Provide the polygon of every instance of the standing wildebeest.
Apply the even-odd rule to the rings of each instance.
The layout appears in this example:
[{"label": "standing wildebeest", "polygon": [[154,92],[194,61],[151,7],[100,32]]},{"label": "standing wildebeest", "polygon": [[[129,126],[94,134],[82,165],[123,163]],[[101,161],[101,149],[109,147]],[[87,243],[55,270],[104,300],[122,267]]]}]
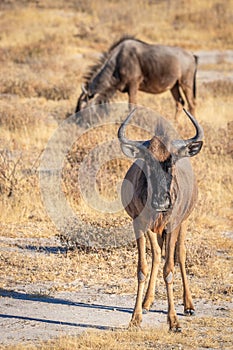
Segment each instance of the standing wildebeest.
[{"label": "standing wildebeest", "polygon": [[195,84],[197,65],[197,57],[181,48],[168,46],[156,45],[151,45],[131,37],[124,37],[116,43],[112,45],[108,52],[103,55],[99,63],[92,67],[86,77],[85,85],[82,86],[82,92],[78,100],[75,112],[78,112],[89,105],[108,102],[116,91],[127,92],[129,97],[129,103],[137,104],[137,90],[155,94],[170,90],[176,102],[176,117],[181,110],[184,103],[179,88],[181,88],[187,100],[190,113],[195,114]]},{"label": "standing wildebeest", "polygon": [[[195,156],[202,148],[203,129],[189,112],[185,111],[196,128],[196,136],[187,140],[175,140],[170,137],[166,127],[161,122],[156,126],[155,135],[150,141],[133,141],[126,138],[125,129],[132,116],[132,111],[119,128],[118,135],[123,153],[128,157],[137,159],[128,170],[122,185],[122,202],[127,212],[132,219],[138,247],[138,288],[136,302],[130,325],[139,325],[142,319],[142,308],[148,311],[154,300],[155,285],[163,242],[165,242],[165,262],[163,273],[167,291],[168,305],[168,321],[171,329],[177,331],[181,330],[177,317],[174,305],[173,294],[174,262],[175,252],[178,257],[183,281],[183,292],[184,312],[189,315],[194,315],[194,308],[188,284],[185,268],[186,255],[185,244],[186,225],[185,221],[192,211],[197,195],[197,188],[191,165],[188,157]],[[148,271],[146,259],[146,235],[149,239],[152,251],[152,267],[147,291],[143,302],[143,290]]]}]

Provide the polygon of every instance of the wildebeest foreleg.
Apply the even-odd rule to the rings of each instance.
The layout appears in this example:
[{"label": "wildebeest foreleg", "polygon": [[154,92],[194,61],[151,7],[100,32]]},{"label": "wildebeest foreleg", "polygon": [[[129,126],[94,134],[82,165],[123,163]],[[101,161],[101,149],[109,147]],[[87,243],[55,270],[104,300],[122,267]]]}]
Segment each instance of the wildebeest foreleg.
[{"label": "wildebeest foreleg", "polygon": [[168,319],[170,330],[176,331],[180,331],[181,330],[175,309],[173,291],[174,269],[174,260],[175,246],[177,241],[179,230],[181,228],[177,228],[177,229],[171,232],[167,233],[166,246],[166,250],[165,263],[163,273],[167,291],[168,307]]},{"label": "wildebeest foreleg", "polygon": [[163,241],[162,237],[158,234],[149,230],[148,231],[148,236],[150,241],[152,253],[152,266],[151,271],[150,278],[147,290],[143,303],[143,309],[145,310],[149,310],[154,301],[155,289],[156,281],[158,272],[159,264],[161,260],[161,253]]},{"label": "wildebeest foreleg", "polygon": [[148,272],[148,268],[146,258],[146,239],[144,234],[140,234],[140,236],[137,240],[138,254],[138,268],[137,272],[138,276],[138,287],[136,301],[131,321],[129,326],[139,326],[142,320],[142,303],[143,293],[144,287]]},{"label": "wildebeest foreleg", "polygon": [[179,263],[182,277],[183,285],[183,295],[184,309],[184,313],[188,315],[193,315],[195,314],[194,307],[191,294],[190,292],[189,285],[186,273],[185,265],[186,257],[185,237],[186,235],[186,224],[184,221],[181,225],[179,236],[177,244],[178,248]]}]

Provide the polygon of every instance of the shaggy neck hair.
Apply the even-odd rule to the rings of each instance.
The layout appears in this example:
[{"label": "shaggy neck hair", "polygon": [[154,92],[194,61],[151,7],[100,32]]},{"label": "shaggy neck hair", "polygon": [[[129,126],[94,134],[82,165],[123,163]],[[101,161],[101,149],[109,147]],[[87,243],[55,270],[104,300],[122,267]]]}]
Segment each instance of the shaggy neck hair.
[{"label": "shaggy neck hair", "polygon": [[155,136],[151,139],[149,149],[155,158],[160,162],[165,162],[170,156],[171,155],[163,141],[159,138]]}]

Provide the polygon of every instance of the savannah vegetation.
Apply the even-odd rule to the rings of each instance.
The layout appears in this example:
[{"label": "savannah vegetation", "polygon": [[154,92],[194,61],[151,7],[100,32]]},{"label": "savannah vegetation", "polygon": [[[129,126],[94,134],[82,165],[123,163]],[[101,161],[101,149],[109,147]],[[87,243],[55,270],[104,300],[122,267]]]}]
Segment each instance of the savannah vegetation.
[{"label": "savannah vegetation", "polygon": [[[203,50],[228,50],[232,48],[233,40],[232,16],[233,0],[158,1],[132,1],[57,0],[25,1],[3,0],[0,4],[0,142],[0,201],[2,248],[10,247],[10,238],[42,238],[59,237],[60,233],[50,219],[44,207],[41,197],[38,174],[41,156],[50,138],[63,120],[73,113],[80,91],[83,76],[89,65],[95,63],[100,52],[104,51],[124,34],[130,34],[148,42],[176,45],[195,52]],[[197,117],[205,132],[204,148],[192,163],[198,180],[199,192],[198,204],[190,218],[187,236],[187,266],[193,298],[205,298],[215,303],[232,302],[232,239],[225,233],[232,231],[233,212],[232,208],[233,188],[232,177],[233,137],[232,99],[233,81],[227,78],[232,70],[232,64],[221,58],[218,62],[199,65],[199,70],[211,73],[220,73],[220,78],[204,80],[197,79]],[[136,247],[132,245],[121,249],[95,250],[76,249],[68,250],[66,254],[35,256],[4,250],[0,251],[0,288],[10,290],[22,284],[51,282],[42,293],[51,294],[57,291],[73,290],[98,284],[101,292],[134,294],[136,290],[136,270],[137,254]],[[231,349],[232,314],[227,318],[196,317],[185,321],[183,334],[169,334],[166,328],[134,331],[88,332],[77,338],[73,337],[62,338],[37,345],[39,349],[194,349],[202,348]],[[75,210],[87,221],[104,228],[117,227],[131,221],[123,211],[117,215],[106,215],[98,213],[83,203],[75,184],[79,167],[87,153],[103,139],[114,137],[118,128],[113,126],[111,130],[94,130],[80,138],[78,147],[74,144],[67,157],[63,172],[63,190]],[[100,193],[105,197],[115,196],[114,190],[117,180],[122,179],[130,163],[123,159],[106,164],[101,170],[97,179]],[[174,123],[174,102],[169,92],[159,95],[139,94],[138,102],[156,111]],[[185,115],[179,118],[179,133],[185,137],[193,130],[186,126]],[[166,299],[165,290],[160,270],[157,297]],[[176,299],[181,297],[181,282],[177,271],[175,285]],[[0,347],[6,349],[36,348],[31,344],[26,345]],[[127,101],[127,95],[117,94],[114,101]]]}]

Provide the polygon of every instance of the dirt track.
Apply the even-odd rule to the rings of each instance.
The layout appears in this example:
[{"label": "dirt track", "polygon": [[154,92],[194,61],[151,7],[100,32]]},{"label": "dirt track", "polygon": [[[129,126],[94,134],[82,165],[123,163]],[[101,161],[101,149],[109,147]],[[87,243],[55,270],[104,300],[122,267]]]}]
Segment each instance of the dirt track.
[{"label": "dirt track", "polygon": [[[101,286],[89,287],[84,286],[77,292],[61,292],[50,295],[48,291],[52,282],[45,284],[36,283],[19,285],[11,290],[0,289],[0,344],[14,344],[20,342],[25,343],[30,342],[34,343],[41,340],[46,340],[63,335],[72,334],[79,334],[84,331],[92,329],[99,330],[122,329],[126,329],[130,320],[135,300],[135,295],[123,294],[124,295],[102,293]],[[22,254],[28,254],[34,256],[52,254],[64,254],[65,252],[56,239],[13,239],[1,238],[0,243],[1,243],[0,252],[3,255],[5,250]],[[219,301],[213,303],[209,301],[195,299],[196,316],[194,318],[206,317],[226,319],[231,317],[233,310],[233,302],[227,302]],[[142,327],[150,326],[161,326],[168,327],[166,324],[167,304],[166,300],[161,300],[157,299],[150,313],[143,315],[143,320]],[[185,324],[188,316],[183,316],[183,308],[181,300],[176,304],[176,308],[181,324]],[[205,332],[204,324],[201,330]],[[223,233],[228,235],[233,233]]]},{"label": "dirt track", "polygon": [[[62,292],[51,295],[46,295],[46,285],[36,283],[28,285],[19,285],[13,290],[0,290],[0,344],[13,344],[19,342],[25,343],[30,341],[35,342],[49,339],[53,337],[70,334],[78,334],[89,329],[103,330],[116,329],[125,329],[129,323],[134,305],[135,295],[104,294],[97,285],[92,288],[84,287],[78,292]],[[61,247],[57,245],[55,240],[11,239],[10,246],[12,253],[17,250],[23,254],[48,254],[62,251]],[[203,300],[195,300],[196,317],[217,317],[225,318],[229,317],[233,308],[233,303],[220,302],[218,303],[213,303]],[[149,313],[143,316],[143,327],[150,326],[162,325],[166,326],[167,302],[164,300],[158,300]],[[187,317],[183,315],[183,307],[180,301],[176,308],[182,324]],[[47,251],[40,249],[46,244]],[[36,247],[35,242],[38,246],[38,250],[31,248]],[[29,246],[22,247],[28,242]],[[2,239],[1,242],[6,242],[6,239]],[[1,249],[1,254],[5,249]],[[49,242],[51,246],[49,249]]]}]

